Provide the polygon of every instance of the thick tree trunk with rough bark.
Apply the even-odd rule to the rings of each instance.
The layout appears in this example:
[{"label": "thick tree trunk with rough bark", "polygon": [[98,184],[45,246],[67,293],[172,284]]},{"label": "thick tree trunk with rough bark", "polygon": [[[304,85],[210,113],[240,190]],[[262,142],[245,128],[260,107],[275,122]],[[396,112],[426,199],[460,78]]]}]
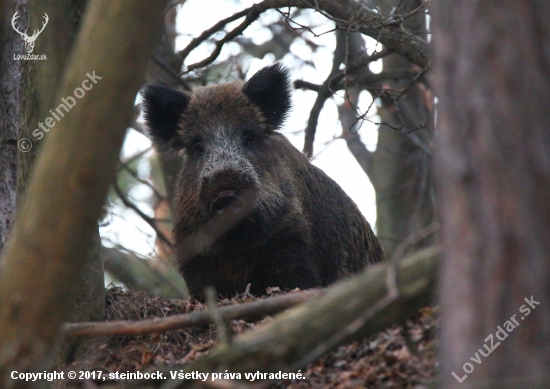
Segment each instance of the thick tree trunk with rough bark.
[{"label": "thick tree trunk with rough bark", "polygon": [[20,107],[21,77],[23,61],[14,61],[14,54],[19,54],[23,51],[24,43],[20,36],[9,25],[8,10],[19,11],[20,21],[25,22],[27,17],[26,10],[26,0],[12,0],[6,3],[2,2],[0,6],[5,12],[0,17],[2,35],[0,44],[3,51],[0,51],[0,161],[0,255],[5,246],[12,228],[15,218],[17,191],[17,135]]},{"label": "thick tree trunk with rough bark", "polygon": [[[85,0],[65,0],[61,1],[47,0],[27,0],[21,12],[29,13],[29,19],[28,23],[23,20],[19,24],[22,31],[26,28],[30,30],[42,26],[44,21],[44,15],[48,15],[48,22],[36,42],[33,54],[46,55],[47,60],[37,61],[30,60],[22,61],[23,67],[22,71],[20,100],[21,114],[18,139],[27,139],[23,145],[30,145],[30,149],[25,152],[20,152],[18,156],[18,196],[23,196],[34,166],[34,162],[45,137],[56,128],[56,122],[51,128],[44,125],[45,118],[53,116],[48,112],[59,106],[58,98],[65,97],[57,95],[64,67],[69,55],[80,24],[81,16],[84,10]],[[38,129],[42,135],[38,137],[32,133]],[[17,54],[23,54],[23,49]],[[43,127],[38,127],[41,122]],[[41,129],[46,127],[47,131]]]},{"label": "thick tree trunk with rough bark", "polygon": [[440,106],[437,168],[439,209],[441,217],[445,252],[441,274],[440,302],[442,321],[442,378],[445,388],[550,388],[550,132],[548,128],[550,120],[550,2],[542,0],[523,2],[489,0],[484,2],[443,0],[434,4],[435,42]]},{"label": "thick tree trunk with rough bark", "polygon": [[87,258],[84,254],[92,249],[97,226],[109,185],[113,180],[118,156],[126,128],[130,123],[135,95],[142,84],[147,60],[160,29],[164,3],[139,0],[120,2],[97,0],[91,4],[63,77],[59,96],[69,96],[88,79],[87,87],[93,85],[47,136],[36,164],[10,241],[2,258],[0,276],[0,382],[2,388],[29,387],[29,383],[10,380],[10,372],[16,370],[21,372],[38,371],[49,368],[53,350],[61,324],[71,317],[73,289],[81,278]]},{"label": "thick tree trunk with rough bark", "polygon": [[[44,16],[48,15],[49,20],[36,42],[33,54],[47,56],[47,60],[38,61],[30,60],[14,61],[13,54],[24,54],[23,39],[10,27],[11,45],[19,49],[4,60],[11,65],[6,69],[2,69],[1,75],[11,87],[9,96],[13,105],[6,118],[15,124],[15,133],[20,145],[17,155],[17,203],[22,203],[28,183],[32,173],[37,155],[45,140],[64,118],[60,115],[57,123],[46,132],[39,138],[34,136],[35,129],[41,129],[38,123],[44,123],[48,117],[55,117],[48,111],[55,110],[60,103],[57,94],[65,65],[77,33],[86,0],[69,1],[35,0],[24,1],[18,0],[18,7],[10,7],[10,16],[17,11],[20,16],[17,20],[16,25],[20,31],[30,31],[43,25],[45,20]],[[102,261],[100,256],[99,233],[97,230],[93,239],[97,242],[89,253],[83,251],[80,255],[87,258],[84,264],[86,276],[80,278],[71,294],[73,300],[71,312],[71,321],[86,321],[103,319],[105,307],[105,293]],[[10,175],[16,176],[15,161]]]}]

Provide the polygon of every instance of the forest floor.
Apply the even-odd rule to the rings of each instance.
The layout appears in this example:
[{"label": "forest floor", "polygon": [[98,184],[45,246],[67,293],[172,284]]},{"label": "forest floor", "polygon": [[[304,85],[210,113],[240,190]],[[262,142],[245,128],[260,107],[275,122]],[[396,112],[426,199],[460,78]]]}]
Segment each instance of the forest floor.
[{"label": "forest floor", "polygon": [[[427,307],[420,310],[402,326],[393,326],[369,338],[342,346],[322,357],[302,370],[305,379],[273,382],[266,388],[273,389],[290,389],[329,388],[333,389],[378,388],[428,389],[436,382],[437,358],[437,348],[436,329],[438,324],[436,308]],[[214,325],[212,325],[175,330],[147,335],[128,335],[93,338],[84,352],[71,363],[59,367],[57,371],[101,371],[105,374],[116,372],[141,372],[182,366],[206,356],[218,341]],[[142,293],[123,292],[120,288],[112,288],[107,293],[106,320],[138,320],[165,317],[207,309],[207,305],[186,300],[151,298]],[[99,388],[114,381],[90,380],[59,381],[56,388]],[[269,315],[259,320],[232,320],[229,327],[230,332],[237,334],[272,319]],[[235,299],[224,299],[219,304],[228,305],[242,303]],[[248,297],[245,301],[253,301],[255,297]]]}]

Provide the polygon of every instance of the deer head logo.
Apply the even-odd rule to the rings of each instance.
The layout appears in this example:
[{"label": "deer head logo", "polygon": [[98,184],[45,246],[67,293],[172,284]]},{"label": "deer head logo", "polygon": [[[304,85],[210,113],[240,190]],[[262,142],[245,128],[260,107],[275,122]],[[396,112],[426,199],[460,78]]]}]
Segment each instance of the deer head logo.
[{"label": "deer head logo", "polygon": [[34,50],[35,42],[39,34],[43,31],[49,20],[48,16],[45,12],[43,25],[40,30],[34,30],[32,36],[27,36],[27,29],[23,32],[19,31],[16,25],[16,20],[19,16],[18,17],[18,11],[13,15],[12,22],[12,26],[15,31],[21,35],[25,43],[25,48],[27,53],[31,54]]}]

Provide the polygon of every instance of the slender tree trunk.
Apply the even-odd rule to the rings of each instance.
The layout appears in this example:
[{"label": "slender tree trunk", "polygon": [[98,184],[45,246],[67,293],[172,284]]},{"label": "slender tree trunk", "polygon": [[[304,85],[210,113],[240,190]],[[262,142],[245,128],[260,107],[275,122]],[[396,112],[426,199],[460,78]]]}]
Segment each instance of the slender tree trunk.
[{"label": "slender tree trunk", "polygon": [[[376,192],[377,202],[377,214],[376,231],[387,257],[391,256],[398,244],[433,222],[433,210],[431,164],[432,111],[428,102],[432,95],[418,81],[408,89],[407,93],[396,100],[392,99],[402,90],[410,86],[408,80],[387,80],[373,90],[385,88],[391,91],[379,96],[382,104],[378,111],[382,124],[379,128],[378,144],[375,152],[370,152],[362,142],[356,130],[356,114],[351,105],[357,105],[360,90],[354,87],[348,87],[347,92],[348,101],[338,108],[343,131],[342,136],[346,141],[349,149],[368,176]],[[349,64],[357,61],[362,57],[366,57],[363,38],[356,32],[337,32],[344,40]],[[384,72],[400,71],[404,73],[418,71],[418,67],[393,53],[384,59]],[[399,13],[411,12],[421,6],[417,0],[409,0],[405,2],[386,2],[380,9],[387,10],[387,5],[400,6]],[[425,27],[424,13],[409,17],[406,24],[416,31],[424,31]],[[369,69],[364,68],[363,74],[371,73]],[[423,241],[419,246],[428,243]]]},{"label": "slender tree trunk", "polygon": [[440,301],[442,322],[442,379],[444,388],[549,388],[550,384],[550,134],[548,127],[550,120],[550,3],[543,0],[524,2],[488,0],[484,2],[444,0],[434,3],[435,40],[440,106],[437,168],[439,209],[442,221],[445,253],[441,271]]},{"label": "slender tree trunk", "polygon": [[[165,29],[163,34],[156,46],[154,54],[149,63],[147,71],[147,83],[167,85],[179,90],[183,90],[182,85],[178,76],[182,68],[183,60],[175,54],[176,25],[175,27],[177,13],[176,7],[172,6],[169,9],[165,17]],[[177,178],[181,168],[181,158],[173,155],[161,154],[156,154],[159,164],[152,172],[152,178],[153,182],[163,188],[167,198],[155,205],[155,218],[159,220],[167,220],[167,222],[159,223],[158,227],[168,237],[172,236],[171,227],[171,202],[174,196],[175,189]],[[157,247],[161,256],[165,258],[172,256],[170,250],[162,241],[157,238]]]},{"label": "slender tree trunk", "polygon": [[[372,154],[372,168],[371,181],[375,189],[377,198],[377,216],[376,231],[387,256],[390,256],[396,247],[409,236],[432,223],[434,218],[433,209],[430,144],[431,140],[430,115],[434,115],[426,105],[424,91],[418,81],[398,101],[391,98],[398,93],[383,94],[380,98],[382,104],[378,111],[383,124],[379,127],[377,150]],[[395,70],[420,70],[417,66],[399,56],[393,54],[383,59],[384,72]],[[408,19],[405,24],[417,31],[425,31],[425,15],[421,13]],[[407,13],[417,8],[420,2],[416,0],[384,2],[394,6],[405,4],[400,12]],[[408,87],[407,82],[395,82],[389,81],[383,86],[390,90],[399,90]]]}]

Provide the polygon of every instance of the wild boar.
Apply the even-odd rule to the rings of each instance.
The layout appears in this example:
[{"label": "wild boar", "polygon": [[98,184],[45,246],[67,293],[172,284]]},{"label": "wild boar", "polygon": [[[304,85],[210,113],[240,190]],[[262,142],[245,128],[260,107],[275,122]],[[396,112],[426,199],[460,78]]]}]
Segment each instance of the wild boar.
[{"label": "wild boar", "polygon": [[252,294],[264,294],[268,286],[287,289],[325,286],[343,277],[348,276],[383,258],[382,249],[371,228],[354,203],[334,181],[312,164],[278,130],[291,109],[290,79],[288,70],[278,63],[259,71],[247,82],[238,81],[196,88],[188,94],[161,85],[148,85],[143,92],[144,117],[154,144],[160,152],[174,152],[181,157],[183,166],[177,182],[173,206],[173,231],[176,262],[192,296],[203,301],[205,288],[211,284],[222,297],[244,292],[248,283]]}]

